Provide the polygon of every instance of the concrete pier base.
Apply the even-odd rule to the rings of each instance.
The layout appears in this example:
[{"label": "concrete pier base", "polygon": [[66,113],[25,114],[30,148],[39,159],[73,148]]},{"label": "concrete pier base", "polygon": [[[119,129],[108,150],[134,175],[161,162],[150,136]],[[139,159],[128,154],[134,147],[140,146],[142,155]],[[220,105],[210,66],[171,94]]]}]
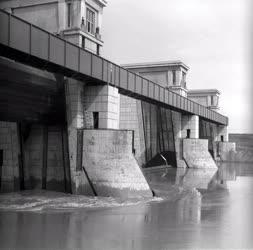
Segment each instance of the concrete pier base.
[{"label": "concrete pier base", "polygon": [[234,161],[236,157],[236,144],[233,142],[218,142],[218,153],[217,157],[219,161]]},{"label": "concrete pier base", "polygon": [[208,150],[208,140],[204,139],[184,139],[183,142],[183,157],[186,163],[189,168],[217,168],[217,166],[211,155]]},{"label": "concrete pier base", "polygon": [[122,130],[83,130],[83,166],[85,169],[87,176],[91,183],[97,195],[102,196],[108,196],[125,198],[142,197],[152,197],[152,193],[148,184],[142,172],[142,171],[132,153],[132,143],[133,145],[132,131]]}]

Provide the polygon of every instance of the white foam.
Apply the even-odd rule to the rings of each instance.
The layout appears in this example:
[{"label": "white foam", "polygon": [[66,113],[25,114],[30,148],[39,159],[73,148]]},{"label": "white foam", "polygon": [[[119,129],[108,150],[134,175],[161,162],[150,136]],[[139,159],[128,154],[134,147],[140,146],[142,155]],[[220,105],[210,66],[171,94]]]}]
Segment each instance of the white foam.
[{"label": "white foam", "polygon": [[164,199],[158,197],[154,198],[147,199],[131,200],[122,201],[111,197],[91,197],[79,195],[72,195],[55,192],[45,191],[24,191],[24,192],[4,194],[0,196],[0,210],[9,211],[41,211],[51,209],[69,209],[92,208],[97,208],[116,207],[129,206],[153,202],[159,202]]}]

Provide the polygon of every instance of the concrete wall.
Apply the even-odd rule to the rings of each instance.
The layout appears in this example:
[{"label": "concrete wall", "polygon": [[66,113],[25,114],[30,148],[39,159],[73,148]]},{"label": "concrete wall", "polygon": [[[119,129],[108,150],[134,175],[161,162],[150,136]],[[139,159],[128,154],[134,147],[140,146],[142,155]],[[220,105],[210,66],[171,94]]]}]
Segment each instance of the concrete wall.
[{"label": "concrete wall", "polygon": [[208,106],[208,98],[205,96],[191,97],[188,93],[188,98],[195,102],[201,104],[199,105]]},{"label": "concrete wall", "polygon": [[[135,158],[137,159],[139,166],[146,167],[157,165],[165,165],[165,160],[161,157],[160,152],[164,156],[169,164],[176,166],[176,151],[178,156],[180,151],[178,136],[181,136],[181,114],[157,106],[146,102],[138,100],[122,95],[120,97],[120,129],[128,129],[134,131],[134,140]],[[175,129],[177,136],[172,135]],[[174,119],[177,117],[179,122]]]},{"label": "concrete wall", "polygon": [[233,161],[233,155],[235,155],[236,149],[236,144],[231,142],[217,142],[218,146],[218,153],[217,153],[220,158],[221,161]]},{"label": "concrete wall", "polygon": [[45,135],[43,130],[45,126],[41,125],[32,125],[30,129],[28,138],[26,139],[24,147],[25,151],[25,162],[24,171],[25,185],[25,189],[42,189],[43,169],[43,144],[44,136],[47,136],[48,145],[47,152],[46,184],[46,189],[49,190],[60,191],[65,192],[65,183],[63,155],[62,140],[62,131],[61,127],[53,126],[47,127],[47,134]]},{"label": "concrete wall", "polygon": [[160,85],[161,86],[166,87],[170,86],[168,84],[168,75],[166,71],[160,71],[156,72],[141,72],[140,75],[147,79],[148,79]]},{"label": "concrete wall", "polygon": [[[1,192],[20,190],[20,173],[19,164],[20,146],[19,142],[17,124],[8,122],[0,122],[0,149],[3,149],[4,153],[2,172],[2,177],[1,179],[2,183]],[[28,130],[27,137],[24,142],[24,164],[23,168],[24,180],[24,189],[42,189],[43,169],[43,125],[31,125]],[[47,140],[48,139],[47,159],[46,180],[46,190],[65,191],[65,177],[63,159],[62,136],[62,127],[52,126],[48,128]]]},{"label": "concrete wall", "polygon": [[[125,67],[129,70],[142,76],[154,82],[155,82],[161,86],[166,87],[172,86],[174,85],[181,86],[182,80],[182,72],[186,72],[185,68],[184,70],[180,65],[170,65],[165,63],[163,66],[155,65],[151,66],[149,62],[146,66],[130,65],[123,65],[123,67]],[[173,70],[175,73],[175,78],[173,82],[173,79]]]},{"label": "concrete wall", "polygon": [[[208,107],[213,110],[218,110],[219,108],[219,91],[217,90],[208,90],[202,89],[204,90],[189,90],[188,93],[188,98],[204,106]],[[213,103],[212,101],[213,99]]]},{"label": "concrete wall", "polygon": [[78,130],[85,128],[94,128],[93,117],[93,112],[99,112],[99,129],[103,128],[110,129],[108,128],[117,129],[119,124],[119,96],[118,91],[116,88],[109,86],[85,86],[85,83],[71,79],[66,80],[66,99],[67,113],[68,137],[70,167],[71,185],[72,193],[93,195],[93,192],[90,186],[89,180],[83,171],[80,165],[80,153],[78,154],[81,146],[80,141],[80,135],[78,139]]},{"label": "concrete wall", "polygon": [[86,86],[84,89],[83,93],[84,95],[83,100],[84,110],[88,112],[99,112],[99,128],[103,128],[118,129],[119,127],[119,113],[120,99],[118,91],[118,89],[114,87],[107,85],[103,86]]},{"label": "concrete wall", "polygon": [[228,128],[227,126],[223,126],[221,125],[217,127],[217,136],[216,141],[221,141],[221,136],[223,136],[223,138],[224,142],[228,142]]},{"label": "concrete wall", "polygon": [[199,138],[199,116],[195,115],[182,115],[182,125],[181,129],[182,129],[181,133],[181,137],[184,138],[188,137],[187,136],[187,131],[189,128],[190,132],[190,138],[194,138],[195,139]]},{"label": "concrete wall", "polygon": [[0,175],[1,177],[1,185],[0,192],[5,192],[17,190],[19,189],[19,179],[18,181],[19,174],[19,170],[18,157],[19,151],[18,142],[17,127],[16,123],[6,122],[0,121],[0,151],[2,148],[3,152],[3,164]]},{"label": "concrete wall", "polygon": [[6,10],[11,12],[21,18],[27,20],[27,21],[51,32],[59,32],[60,29],[65,28],[65,1],[43,0],[36,0],[32,1],[26,0],[21,1],[15,0],[12,1],[8,0],[4,0],[0,2],[0,7]]},{"label": "concrete wall", "polygon": [[152,193],[145,178],[132,153],[132,131],[114,130],[84,130],[83,139],[83,165],[91,182],[97,194],[101,196],[110,196],[126,198],[127,197],[136,197],[140,196],[151,197]]},{"label": "concrete wall", "polygon": [[183,157],[186,162],[186,163],[189,168],[217,168],[217,167],[213,159],[208,150],[208,140],[202,139],[183,139]]},{"label": "concrete wall", "polygon": [[72,79],[68,79],[65,84],[66,102],[66,109],[68,132],[68,139],[69,157],[70,167],[71,185],[71,189],[73,194],[80,193],[82,185],[86,185],[87,181],[85,177],[81,171],[77,171],[77,129],[83,128],[85,124],[88,127],[92,125],[88,123],[93,120],[89,117],[89,113],[85,114],[90,118],[84,121],[84,116],[83,93],[84,83]]},{"label": "concrete wall", "polygon": [[24,172],[25,188],[30,189],[41,189],[42,187],[42,176],[43,154],[43,127],[41,126],[33,126],[29,132],[29,136],[25,142],[24,148],[25,152],[25,160],[24,164],[25,164]]},{"label": "concrete wall", "polygon": [[176,153],[177,167],[181,168],[185,168],[186,166],[185,162],[183,158],[183,154],[182,133],[182,117],[181,113],[173,111],[172,112],[173,129],[174,133],[175,149]]},{"label": "concrete wall", "polygon": [[22,7],[14,9],[13,10],[13,14],[18,16],[32,23],[49,31],[50,32],[57,32],[59,28],[58,19],[58,4],[59,3],[55,2],[50,4],[31,6]]},{"label": "concrete wall", "polygon": [[143,121],[142,112],[141,101],[135,99],[127,96],[121,95],[120,96],[120,111],[119,128],[123,130],[123,129],[128,130],[133,130],[134,132],[134,154],[139,166],[143,166],[145,163],[145,143],[144,136]]}]

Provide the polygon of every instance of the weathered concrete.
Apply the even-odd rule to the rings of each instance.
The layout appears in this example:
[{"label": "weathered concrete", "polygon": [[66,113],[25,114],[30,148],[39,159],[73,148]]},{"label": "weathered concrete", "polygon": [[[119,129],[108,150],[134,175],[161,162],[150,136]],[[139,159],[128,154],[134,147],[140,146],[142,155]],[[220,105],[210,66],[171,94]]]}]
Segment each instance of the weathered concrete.
[{"label": "weathered concrete", "polygon": [[92,184],[98,196],[110,196],[126,198],[127,197],[136,197],[140,196],[151,197],[152,193],[146,180],[132,153],[132,131],[114,130],[84,130],[83,140],[83,165]]},{"label": "weathered concrete", "polygon": [[[21,189],[20,182],[23,174],[24,180],[24,189],[42,189],[43,169],[43,125],[30,125],[26,132],[25,139],[23,143],[23,172],[24,173],[20,173],[20,166],[21,154],[18,133],[18,128],[16,123],[8,122],[0,122],[0,147],[3,151],[3,163],[1,183],[1,191],[4,192],[17,191]],[[62,128],[58,126],[50,126],[48,129],[47,163],[45,179],[46,187],[47,190],[61,191],[65,192],[65,177],[63,160],[62,137]]]},{"label": "weathered concrete", "polygon": [[[94,53],[98,53],[97,46],[103,47],[103,42],[101,39],[101,32],[100,32],[102,25],[102,17],[103,9],[106,5],[106,1],[88,0],[67,1],[63,0],[33,0],[35,1],[25,0],[20,1],[18,0],[2,0],[0,3],[0,8],[5,10],[31,23],[49,31],[50,32],[60,34],[67,40]],[[91,8],[94,12],[94,30],[89,32],[86,23],[86,7]],[[67,4],[69,4],[69,11]],[[96,30],[97,26],[99,30]]]},{"label": "weathered concrete", "polygon": [[199,138],[199,116],[195,115],[182,115],[182,121],[181,136],[182,138],[186,138],[187,136],[187,130],[191,131],[190,132],[190,137],[188,138],[192,138],[196,139]]},{"label": "weathered concrete", "polygon": [[[42,189],[44,184],[47,190],[51,190],[64,192],[65,190],[66,175],[64,167],[63,151],[62,138],[62,127],[58,126],[49,126],[47,129],[47,134],[43,133],[44,125],[31,125],[29,128],[27,137],[24,143],[24,183],[25,181],[24,189]],[[43,139],[46,135],[48,144],[46,148],[46,163],[45,170],[43,170]],[[45,178],[43,185],[43,178]]]},{"label": "weathered concrete", "polygon": [[83,103],[85,112],[90,113],[93,117],[93,112],[98,112],[98,128],[102,128],[117,129],[119,128],[119,101],[120,103],[118,89],[108,85],[103,86],[85,86],[83,93]]},{"label": "weathered concrete", "polygon": [[217,167],[211,155],[208,150],[208,140],[202,139],[184,139],[183,142],[183,157],[186,163],[189,168],[217,168]]},{"label": "weathered concrete", "polygon": [[228,127],[226,126],[218,125],[217,128],[217,136],[216,141],[222,141],[222,137],[223,139],[224,142],[228,142],[229,141],[228,136]]},{"label": "weathered concrete", "polygon": [[245,151],[244,153],[241,151],[237,152],[236,149],[236,144],[233,142],[219,142],[217,143],[218,153],[218,160],[223,162],[230,161],[243,161],[248,162],[249,159],[247,159],[250,155],[252,156],[253,154],[247,154]]},{"label": "weathered concrete", "polygon": [[181,113],[173,111],[172,112],[173,131],[174,136],[175,146],[176,159],[177,163],[177,167],[181,168],[185,168],[186,166],[186,164],[184,160],[183,159],[183,154],[182,137],[181,133],[182,129],[182,117]]},{"label": "weathered concrete", "polygon": [[134,154],[139,166],[144,166],[145,164],[145,150],[146,152],[144,134],[143,121],[142,108],[141,101],[127,96],[121,95],[120,96],[120,109],[119,124],[119,128],[123,130],[133,130],[134,132]]},{"label": "weathered concrete", "polygon": [[66,108],[68,131],[68,139],[69,155],[70,167],[71,189],[72,193],[75,194],[85,193],[92,194],[88,181],[81,169],[77,169],[77,152],[78,148],[77,141],[77,130],[86,126],[90,126],[84,118],[86,113],[84,110],[83,99],[83,95],[84,83],[72,79],[68,79],[65,86],[66,100]]},{"label": "weathered concrete", "polygon": [[1,187],[0,191],[3,192],[7,192],[17,190],[19,189],[19,183],[18,178],[19,174],[18,169],[18,156],[19,152],[18,143],[17,126],[16,123],[0,121],[0,149],[3,150],[3,162],[1,176]]}]

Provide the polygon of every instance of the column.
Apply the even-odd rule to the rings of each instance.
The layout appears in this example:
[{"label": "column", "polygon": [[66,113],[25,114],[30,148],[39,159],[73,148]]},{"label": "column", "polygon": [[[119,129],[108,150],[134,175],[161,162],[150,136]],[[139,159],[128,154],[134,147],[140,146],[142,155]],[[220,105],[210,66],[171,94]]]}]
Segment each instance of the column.
[{"label": "column", "polygon": [[195,115],[182,115],[182,126],[181,137],[183,138],[187,138],[198,139],[199,137],[199,116]]}]

